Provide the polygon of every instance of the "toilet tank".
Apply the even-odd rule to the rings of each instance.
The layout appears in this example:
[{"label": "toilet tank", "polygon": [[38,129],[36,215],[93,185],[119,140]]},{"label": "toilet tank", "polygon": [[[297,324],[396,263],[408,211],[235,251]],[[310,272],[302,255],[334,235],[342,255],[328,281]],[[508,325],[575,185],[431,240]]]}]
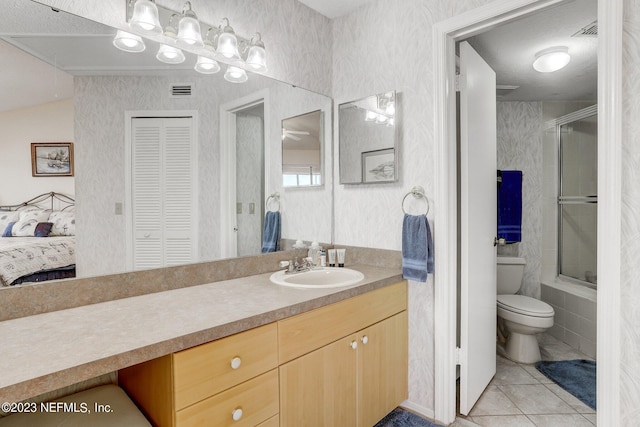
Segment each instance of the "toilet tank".
[{"label": "toilet tank", "polygon": [[525,262],[525,258],[515,257],[498,257],[497,258],[497,295],[514,294],[519,291],[523,277]]}]

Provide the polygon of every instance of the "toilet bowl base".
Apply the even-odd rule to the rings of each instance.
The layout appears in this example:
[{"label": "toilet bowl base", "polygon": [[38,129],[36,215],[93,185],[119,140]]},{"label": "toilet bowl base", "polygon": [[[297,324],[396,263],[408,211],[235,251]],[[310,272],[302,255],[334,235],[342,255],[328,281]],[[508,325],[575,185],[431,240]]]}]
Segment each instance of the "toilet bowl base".
[{"label": "toilet bowl base", "polygon": [[541,360],[541,356],[538,342],[535,335],[526,335],[511,331],[506,341],[504,348],[507,357],[512,360],[519,363],[532,364]]}]

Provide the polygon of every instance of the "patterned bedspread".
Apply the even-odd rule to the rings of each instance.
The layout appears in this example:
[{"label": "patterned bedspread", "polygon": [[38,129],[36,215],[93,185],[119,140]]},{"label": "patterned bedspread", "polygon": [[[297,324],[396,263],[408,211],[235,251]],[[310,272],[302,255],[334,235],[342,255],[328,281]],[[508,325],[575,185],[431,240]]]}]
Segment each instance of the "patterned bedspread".
[{"label": "patterned bedspread", "polygon": [[40,271],[64,267],[75,264],[75,236],[59,236],[55,237],[0,237],[0,286],[7,286],[20,277]]}]

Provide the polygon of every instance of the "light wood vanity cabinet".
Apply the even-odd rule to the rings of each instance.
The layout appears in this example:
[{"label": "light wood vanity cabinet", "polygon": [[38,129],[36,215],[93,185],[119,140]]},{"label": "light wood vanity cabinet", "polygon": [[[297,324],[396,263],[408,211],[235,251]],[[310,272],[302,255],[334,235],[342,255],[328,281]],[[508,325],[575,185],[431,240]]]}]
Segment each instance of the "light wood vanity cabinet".
[{"label": "light wood vanity cabinet", "polygon": [[[316,426],[350,426],[371,427],[407,398],[407,369],[408,357],[406,297],[405,282],[385,288],[279,322],[280,358],[280,427]],[[331,342],[325,345],[313,347],[312,341],[306,342],[307,334],[313,335],[315,331],[328,336],[323,340]],[[336,330],[349,330],[353,332],[334,341]]]},{"label": "light wood vanity cabinet", "polygon": [[278,413],[278,386],[277,325],[274,323],[250,330],[124,369],[119,372],[119,382],[155,426],[163,427],[208,426],[255,426],[272,418]]},{"label": "light wood vanity cabinet", "polygon": [[407,397],[407,296],[406,281],[395,284],[270,324],[143,363],[120,371],[118,381],[154,425],[162,427],[207,426],[300,427],[305,426],[354,426],[371,427]]}]

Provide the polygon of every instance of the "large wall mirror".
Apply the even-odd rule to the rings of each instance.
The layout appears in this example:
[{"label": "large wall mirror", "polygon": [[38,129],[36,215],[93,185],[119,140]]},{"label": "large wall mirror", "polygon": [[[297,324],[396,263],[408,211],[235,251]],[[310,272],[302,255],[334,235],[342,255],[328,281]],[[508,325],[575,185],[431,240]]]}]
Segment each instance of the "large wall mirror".
[{"label": "large wall mirror", "polygon": [[322,109],[282,120],[282,175],[284,187],[298,187],[321,186],[323,182],[323,171],[324,131],[323,127],[324,115]]},{"label": "large wall mirror", "polygon": [[399,172],[397,163],[398,137],[397,127],[398,123],[397,100],[397,95],[395,91],[390,91],[339,105],[339,148],[340,184],[365,184],[389,182],[397,182]]},{"label": "large wall mirror", "polygon": [[[283,239],[331,242],[332,184],[330,176],[323,176],[324,185],[316,191],[284,191],[282,176],[282,125],[287,119],[314,111],[321,116],[319,134],[330,139],[332,101],[329,97],[250,72],[246,83],[230,83],[223,78],[225,65],[220,73],[208,75],[195,72],[196,55],[186,53],[186,61],[179,65],[166,65],[154,59],[160,45],[145,39],[146,51],[137,54],[118,51],[113,45],[115,29],[30,1],[23,1],[4,11],[0,19],[0,52],[11,52],[3,57],[2,76],[36,73],[36,68],[25,64],[44,64],[30,80],[46,82],[31,104],[8,107],[0,114],[24,114],[23,123],[30,124],[29,111],[46,111],[33,107],[65,100],[73,118],[73,138],[75,155],[76,243],[77,276],[82,277],[123,272],[132,269],[125,253],[134,231],[127,214],[137,202],[130,188],[136,164],[127,148],[132,118],[177,115],[193,115],[195,147],[191,162],[179,167],[193,171],[194,197],[182,199],[183,220],[195,228],[194,257],[186,262],[199,262],[260,253],[266,202],[270,194],[278,193]],[[21,183],[23,194],[4,194],[6,187],[0,188],[1,204],[20,203],[34,196],[29,182]],[[28,149],[33,137],[18,138],[12,134],[11,144],[0,137],[0,146],[18,152]],[[15,100],[27,98],[30,83],[25,83],[24,90],[15,92]],[[332,162],[330,150],[321,150],[322,161],[325,166]],[[53,131],[47,131],[39,140],[56,140]],[[165,162],[168,166],[176,165],[177,159],[168,155]],[[11,162],[11,154],[3,152],[3,161]],[[165,170],[159,176],[167,181]],[[262,37],[268,44],[268,33]],[[181,90],[188,86],[187,95]]]}]

